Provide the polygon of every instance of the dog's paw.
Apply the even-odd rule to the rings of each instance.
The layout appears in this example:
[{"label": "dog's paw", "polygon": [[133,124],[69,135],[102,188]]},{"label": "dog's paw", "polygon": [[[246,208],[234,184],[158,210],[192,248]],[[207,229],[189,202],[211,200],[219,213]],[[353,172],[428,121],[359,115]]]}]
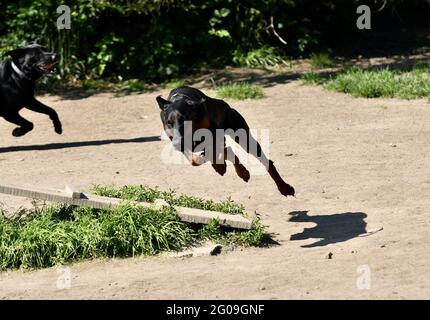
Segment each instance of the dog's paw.
[{"label": "dog's paw", "polygon": [[227,167],[228,166],[224,163],[225,164],[212,164],[212,165],[216,172],[222,176],[226,173]]},{"label": "dog's paw", "polygon": [[287,196],[294,196],[295,194],[295,189],[291,186],[286,183],[285,183],[281,185],[278,185],[278,189],[282,195]]},{"label": "dog's paw", "polygon": [[18,127],[16,128],[12,131],[12,135],[16,137],[19,137],[25,135],[28,131],[21,129],[23,128]]},{"label": "dog's paw", "polygon": [[242,165],[238,166],[235,166],[235,168],[237,175],[241,178],[246,182],[248,182],[250,178],[250,172]]},{"label": "dog's paw", "polygon": [[205,163],[206,161],[207,160],[203,157],[205,156],[198,155],[194,155],[194,154],[192,155],[191,164],[193,166],[199,166]]},{"label": "dog's paw", "polygon": [[62,134],[63,130],[62,129],[62,125],[60,124],[54,124],[54,129],[57,134]]}]

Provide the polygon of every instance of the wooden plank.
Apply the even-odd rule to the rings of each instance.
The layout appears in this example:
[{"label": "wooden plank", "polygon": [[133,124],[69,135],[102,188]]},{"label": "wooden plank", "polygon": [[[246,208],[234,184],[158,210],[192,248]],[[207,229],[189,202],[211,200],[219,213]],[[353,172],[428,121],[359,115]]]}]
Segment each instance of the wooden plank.
[{"label": "wooden plank", "polygon": [[[57,202],[80,206],[87,206],[100,209],[111,209],[120,205],[123,200],[122,199],[106,197],[83,193],[80,193],[80,198],[73,198],[67,190],[63,190],[29,187],[25,187],[14,185],[0,185],[0,193],[9,194],[14,196],[30,198],[53,202]],[[139,202],[139,206],[148,207],[153,205],[150,203]]]},{"label": "wooden plank", "polygon": [[215,218],[219,219],[219,224],[226,227],[236,228],[243,229],[251,229],[252,225],[252,222],[241,215],[237,214],[228,214],[214,211],[210,211],[192,208],[188,208],[184,207],[174,206],[177,211],[177,213],[181,220],[187,222],[192,223],[209,224],[210,220]]},{"label": "wooden plank", "polygon": [[[18,185],[0,185],[0,193],[16,196],[43,200],[52,202],[56,202],[80,206],[86,206],[101,209],[112,209],[119,206],[123,201],[122,199],[105,197],[84,193],[77,192],[70,188],[63,190],[41,188],[17,186]],[[220,212],[203,210],[178,206],[174,206],[181,221],[191,223],[208,224],[210,220],[215,218],[219,219],[220,225],[227,227],[243,229],[250,229],[252,226],[252,222],[241,215],[226,214]],[[154,203],[138,202],[134,202],[137,206],[158,208],[169,205],[165,200],[157,199]]]}]

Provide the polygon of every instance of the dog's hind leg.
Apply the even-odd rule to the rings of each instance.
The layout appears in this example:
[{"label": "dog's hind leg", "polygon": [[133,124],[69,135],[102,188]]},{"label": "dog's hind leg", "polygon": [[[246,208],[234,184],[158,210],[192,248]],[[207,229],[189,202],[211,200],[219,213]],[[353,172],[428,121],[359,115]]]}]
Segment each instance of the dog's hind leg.
[{"label": "dog's hind leg", "polygon": [[36,112],[48,115],[52,121],[54,125],[55,132],[59,134],[63,133],[62,132],[62,125],[59,119],[57,112],[53,109],[45,105],[34,98],[30,101],[30,102],[26,107],[26,108],[35,112]]},{"label": "dog's hind leg", "polygon": [[294,188],[285,182],[279,174],[272,160],[268,159],[264,153],[260,145],[251,134],[249,127],[244,118],[235,110],[231,109],[229,113],[226,129],[231,129],[230,133],[226,130],[226,133],[230,135],[242,148],[255,157],[264,165],[269,174],[276,184],[278,189],[282,195],[287,196],[289,195],[294,196],[295,192]]},{"label": "dog's hind leg", "polygon": [[241,163],[239,159],[233,151],[231,147],[226,147],[224,152],[224,156],[225,158],[233,163],[236,173],[236,174],[246,182],[248,182],[250,178],[250,174],[246,167]]},{"label": "dog's hind leg", "polygon": [[24,135],[33,129],[33,123],[27,120],[22,117],[16,112],[17,113],[3,115],[4,119],[19,126],[12,131],[12,135],[16,137],[22,136]]}]

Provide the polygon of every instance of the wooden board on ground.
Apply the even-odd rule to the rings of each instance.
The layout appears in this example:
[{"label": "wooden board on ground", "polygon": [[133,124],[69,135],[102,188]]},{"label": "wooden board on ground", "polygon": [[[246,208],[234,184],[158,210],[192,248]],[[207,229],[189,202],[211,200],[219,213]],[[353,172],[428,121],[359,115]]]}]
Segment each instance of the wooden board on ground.
[{"label": "wooden board on ground", "polygon": [[[0,193],[16,196],[42,200],[80,206],[86,206],[101,209],[112,209],[119,206],[123,201],[122,199],[100,196],[78,192],[72,188],[68,187],[64,190],[17,186],[15,185],[0,185]],[[219,219],[220,226],[243,229],[250,229],[252,226],[252,222],[241,215],[227,214],[219,212],[176,206],[174,206],[181,221],[192,223],[205,224],[209,223],[211,219]],[[154,203],[140,202],[135,202],[136,205],[143,207],[158,207],[169,204],[161,199],[157,199]]]}]

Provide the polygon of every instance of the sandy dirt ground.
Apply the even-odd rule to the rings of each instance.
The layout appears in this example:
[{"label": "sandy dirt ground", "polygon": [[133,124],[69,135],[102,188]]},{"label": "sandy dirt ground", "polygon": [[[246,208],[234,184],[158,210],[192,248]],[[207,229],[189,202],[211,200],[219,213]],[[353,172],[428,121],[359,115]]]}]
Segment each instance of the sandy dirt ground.
[{"label": "sandy dirt ground", "polygon": [[[236,176],[231,165],[224,177],[217,175],[209,165],[198,167],[162,163],[160,154],[167,142],[159,139],[162,130],[155,98],[159,94],[168,95],[168,90],[118,97],[111,93],[101,93],[86,97],[41,96],[40,100],[55,108],[63,121],[64,133],[60,136],[55,134],[50,121],[46,116],[24,111],[23,115],[35,123],[35,130],[20,139],[10,136],[14,126],[0,119],[0,156],[1,182],[62,189],[67,183],[88,191],[94,183],[137,184],[174,188],[179,192],[219,200],[229,196],[245,205],[249,212],[257,211],[276,244],[265,248],[241,248],[215,256],[173,258],[164,256],[90,261],[70,265],[70,288],[63,288],[57,284],[62,274],[57,267],[33,271],[7,271],[0,273],[0,299],[46,298],[51,299],[97,299],[102,298],[125,299],[343,299],[389,299],[430,298],[430,105],[426,100],[360,99],[303,85],[286,77],[263,81],[266,99],[230,103],[244,115],[253,129],[270,129],[270,155],[281,174],[297,191],[297,198],[282,198],[268,175],[253,176],[247,184]],[[28,200],[0,195],[3,206],[10,209],[28,205]],[[367,236],[362,235],[376,230],[381,230]]]}]

